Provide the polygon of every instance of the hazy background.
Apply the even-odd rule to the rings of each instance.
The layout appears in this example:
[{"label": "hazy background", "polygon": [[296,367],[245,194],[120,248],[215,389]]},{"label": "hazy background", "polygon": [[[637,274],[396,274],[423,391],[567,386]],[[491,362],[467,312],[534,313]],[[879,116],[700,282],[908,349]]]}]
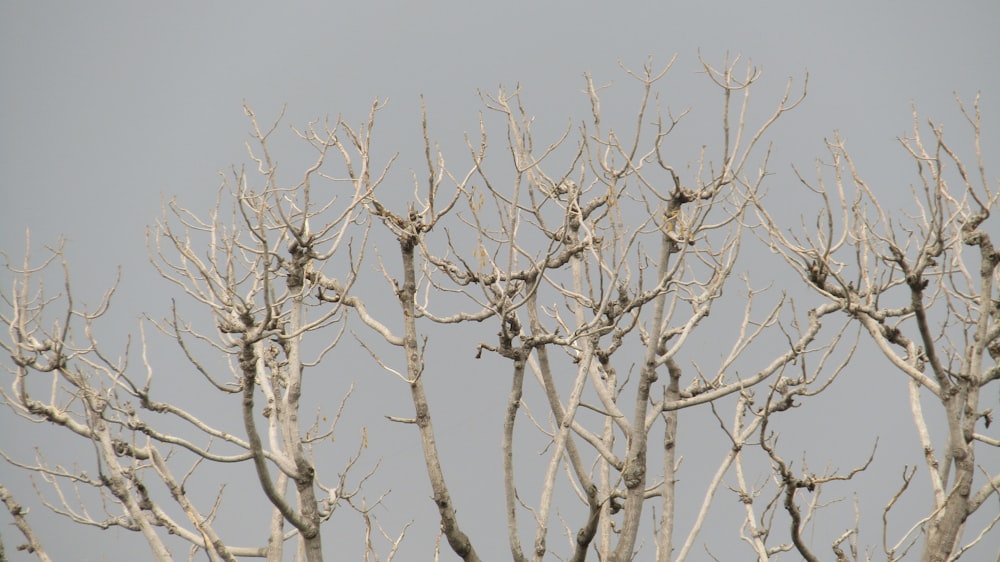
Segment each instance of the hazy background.
[{"label": "hazy background", "polygon": [[[551,136],[588,115],[582,73],[624,89],[613,95],[630,103],[603,105],[606,118],[629,122],[637,100],[617,62],[636,69],[650,56],[662,64],[676,53],[679,60],[661,88],[671,109],[695,108],[690,127],[677,132],[675,139],[692,138],[692,155],[703,142],[697,124],[717,118],[720,104],[700,71],[697,54],[718,65],[727,53],[749,57],[765,71],[756,100],[770,110],[790,76],[799,82],[809,69],[809,96],[775,130],[772,193],[793,182],[789,163],[811,171],[814,158],[825,156],[823,139],[839,129],[870,185],[887,200],[908,198],[914,168],[895,139],[911,127],[911,102],[961,140],[966,130],[953,98],[982,94],[987,165],[1000,147],[999,6],[998,2],[566,2],[300,2],[279,6],[265,2],[65,3],[7,1],[0,4],[0,248],[15,262],[21,259],[28,227],[36,251],[64,234],[78,298],[95,304],[122,265],[123,276],[115,312],[104,325],[110,347],[135,330],[140,313],[162,316],[175,293],[160,281],[146,259],[145,228],[158,217],[163,199],[174,197],[193,209],[206,210],[216,197],[220,172],[245,161],[248,123],[241,106],[246,100],[267,123],[287,104],[284,130],[330,114],[360,124],[375,97],[390,99],[375,136],[380,154],[401,153],[395,172],[404,181],[422,162],[418,96],[426,96],[431,132],[452,162],[464,161],[463,133],[477,131],[481,92],[521,85],[538,134]],[[430,388],[443,455],[452,455],[450,434],[483,428],[481,464],[461,469],[445,464],[461,517],[482,556],[507,559],[501,504],[491,500],[489,512],[470,514],[483,487],[502,493],[498,453],[500,402],[479,415],[444,405],[449,393],[476,392],[482,378]],[[382,438],[380,484],[393,489],[384,518],[396,527],[418,517],[430,521],[411,530],[413,559],[426,559],[436,520],[414,432],[378,420],[410,412],[405,388],[386,380],[385,390],[358,390],[353,412],[369,412],[373,434]],[[24,474],[0,463],[0,480],[26,505],[49,551],[56,559],[125,560],[133,538],[122,532],[86,532],[46,516]],[[30,461],[32,444],[59,436],[45,427],[24,428],[6,412],[0,415],[0,448]],[[903,417],[899,431],[880,444],[893,472],[905,454],[920,462],[909,420]],[[902,403],[905,385],[881,362],[866,394],[896,393]],[[833,394],[830,410],[866,423],[865,396]],[[4,513],[0,530],[10,559],[28,559],[12,548],[22,540]],[[180,364],[167,346],[156,376],[169,381]],[[332,408],[351,381],[346,377],[328,389]],[[388,376],[364,363],[352,379]],[[880,493],[896,484],[870,480],[865,486]],[[351,451],[358,438],[349,432],[342,447]],[[11,290],[6,273],[0,289]],[[864,460],[853,455],[843,466]]]}]

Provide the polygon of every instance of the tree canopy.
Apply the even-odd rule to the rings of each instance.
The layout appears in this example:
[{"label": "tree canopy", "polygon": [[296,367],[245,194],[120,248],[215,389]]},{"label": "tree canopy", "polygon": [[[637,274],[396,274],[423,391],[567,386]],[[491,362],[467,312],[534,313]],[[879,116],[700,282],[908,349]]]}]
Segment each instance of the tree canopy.
[{"label": "tree canopy", "polygon": [[[151,263],[170,287],[168,315],[141,319],[133,342],[109,342],[100,334],[115,288],[94,306],[77,302],[62,245],[9,262],[2,314],[6,335],[5,428],[43,421],[58,439],[78,438],[87,454],[67,460],[41,442],[33,459],[4,454],[8,463],[33,474],[37,492],[62,523],[121,529],[140,535],[157,561],[179,556],[281,560],[436,558],[539,560],[683,560],[717,552],[768,560],[787,552],[807,560],[903,559],[948,560],[994,548],[1000,478],[992,405],[1000,382],[1000,252],[993,244],[1000,188],[987,174],[979,102],[959,106],[968,126],[957,144],[914,109],[912,131],[899,142],[913,163],[907,201],[867,181],[838,134],[812,174],[796,169],[795,181],[772,181],[773,127],[806,98],[807,75],[770,101],[750,96],[762,75],[739,59],[703,69],[722,102],[711,141],[692,154],[682,135],[688,112],[675,113],[661,102],[658,87],[672,66],[626,69],[637,110],[630,124],[601,120],[606,91],[587,75],[583,87],[591,112],[554,139],[536,139],[533,116],[519,88],[483,95],[484,114],[462,153],[445,155],[432,135],[433,115],[422,112],[424,168],[403,183],[392,173],[395,156],[377,145],[380,100],[357,125],[342,117],[289,127],[281,119],[266,123],[247,105],[249,160],[225,175],[215,208],[199,209],[171,199],[147,234]],[[908,407],[889,434],[853,435],[845,418],[898,416],[896,408],[859,411],[854,397],[876,391],[895,393]],[[44,561],[45,549],[20,503],[30,491],[0,486],[0,496],[30,549]],[[891,464],[897,479],[879,483],[880,497],[852,498],[856,480],[877,463]],[[382,473],[430,491],[417,506],[378,486]],[[370,386],[411,404],[409,413],[365,399],[362,414],[352,404]],[[441,424],[434,414],[451,405],[465,409],[483,425]],[[923,465],[906,465],[884,452],[886,438],[916,452]],[[405,441],[420,451],[403,467],[378,461]],[[835,412],[822,433],[810,428],[830,394]],[[484,512],[506,523],[486,530],[475,521]],[[285,158],[283,134],[297,140],[296,156]],[[846,452],[826,444],[827,433],[852,444]],[[435,537],[428,552],[417,546],[416,533]],[[158,365],[168,348],[183,367]],[[487,461],[496,472],[458,473]],[[468,478],[481,493],[453,484]]]}]

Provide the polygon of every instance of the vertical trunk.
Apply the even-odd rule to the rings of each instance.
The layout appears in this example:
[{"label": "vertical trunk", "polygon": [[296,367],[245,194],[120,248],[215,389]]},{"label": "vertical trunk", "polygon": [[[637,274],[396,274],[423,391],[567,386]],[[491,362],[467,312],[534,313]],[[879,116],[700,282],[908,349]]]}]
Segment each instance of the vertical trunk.
[{"label": "vertical trunk", "polygon": [[[608,502],[600,500],[608,498],[610,484],[602,482],[600,491],[590,477],[590,469],[583,461],[573,439],[568,434],[564,441],[566,454],[582,486],[586,491],[590,508],[587,521],[576,535],[576,544],[572,562],[581,562],[586,560],[586,555],[597,532],[599,524],[607,525],[611,520],[600,516],[607,508]],[[538,370],[550,409],[559,426],[563,426],[564,420],[572,425],[572,419],[562,405],[554,382],[546,346],[535,347]],[[532,292],[527,298],[528,313],[531,320],[532,335],[544,332],[538,319],[537,292]],[[603,473],[607,476],[610,464],[602,458],[599,462]],[[605,559],[607,551],[605,544],[600,544],[599,559]],[[612,370],[608,375],[608,386],[615,388],[615,378]],[[612,448],[609,442],[608,451]],[[575,403],[571,399],[570,406]]]},{"label": "vertical trunk", "polygon": [[416,290],[416,279],[414,257],[415,240],[412,235],[401,235],[400,240],[404,274],[404,282],[398,293],[403,312],[404,328],[404,350],[406,355],[407,371],[410,382],[411,396],[415,408],[416,422],[420,433],[425,462],[433,493],[433,497],[440,514],[442,529],[453,551],[466,562],[479,562],[480,560],[468,537],[459,527],[456,513],[444,477],[440,462],[432,425],[429,406],[422,382],[423,362],[417,339],[414,298]]},{"label": "vertical trunk", "polygon": [[310,562],[322,562],[323,556],[320,527],[321,521],[314,483],[315,479],[315,470],[311,461],[304,451],[299,433],[299,420],[298,416],[302,387],[303,367],[301,357],[301,328],[305,325],[304,308],[304,271],[308,262],[303,249],[302,259],[296,255],[295,266],[288,279],[288,288],[292,295],[290,316],[288,329],[294,336],[285,341],[287,348],[287,389],[283,396],[284,408],[281,409],[285,446],[296,467],[294,481],[297,493],[299,513],[309,526],[311,532],[300,532],[306,559]]},{"label": "vertical trunk", "polygon": [[513,436],[517,412],[522,398],[525,363],[524,359],[519,356],[515,361],[513,379],[505,416],[503,430],[502,445],[505,497],[507,517],[508,536],[512,557],[515,562],[526,562],[518,533],[518,528],[516,515],[518,506],[517,494],[514,479],[513,446]]},{"label": "vertical trunk", "polygon": [[[613,533],[612,526],[612,516],[617,509],[611,500],[602,502],[598,536],[600,540],[599,549],[601,560],[609,560],[612,548],[612,537]],[[606,459],[601,459],[599,466],[599,488],[601,497],[607,497],[613,491],[612,470],[611,464]],[[603,441],[608,450],[613,450],[615,439],[613,420],[609,417],[604,420]]]},{"label": "vertical trunk", "polygon": [[[284,538],[283,534],[285,520],[279,509],[275,508],[272,511],[268,541],[267,562],[282,562],[284,558],[283,556]],[[283,472],[278,473],[276,485],[277,490],[284,491],[287,486],[287,475]]]},{"label": "vertical trunk", "polygon": [[[261,373],[263,341],[258,340],[251,342],[243,342],[239,362],[244,376],[242,409],[244,424],[253,456],[254,466],[263,492],[274,507],[279,510],[283,518],[289,522],[298,530],[305,545],[306,559],[310,562],[322,562],[322,548],[320,540],[318,509],[312,489],[312,483],[315,477],[314,470],[309,466],[303,471],[297,459],[294,478],[300,501],[300,508],[297,512],[285,498],[284,479],[277,480],[282,487],[277,488],[271,478],[267,460],[263,452],[264,448],[256,426],[254,407],[254,395],[257,377],[265,375]],[[304,503],[309,497],[313,501],[310,512]],[[273,527],[271,540],[274,540]]]},{"label": "vertical trunk", "polygon": [[970,415],[962,415],[968,403],[977,401],[978,389],[947,396],[943,399],[950,429],[948,442],[950,449],[948,456],[954,464],[954,480],[937,515],[928,522],[927,539],[921,559],[924,562],[943,562],[949,559],[961,535],[962,529],[969,514],[969,500],[975,470],[974,451],[970,443],[975,420],[974,407]]},{"label": "vertical trunk", "polygon": [[[645,430],[645,419],[647,414],[651,385],[657,381],[657,358],[664,313],[666,294],[662,293],[653,299],[653,313],[635,400],[631,434],[629,438],[624,468],[622,474],[626,489],[623,521],[618,543],[610,559],[613,562],[625,562],[632,559],[642,515],[647,475],[647,462],[648,436]],[[663,286],[669,271],[669,259],[675,245],[665,230],[662,237],[659,259],[658,288]]]},{"label": "vertical trunk", "polygon": [[[673,548],[674,512],[676,500],[675,492],[676,476],[675,472],[676,462],[676,441],[678,417],[678,409],[668,411],[664,416],[666,423],[664,431],[664,456],[663,481],[661,493],[662,499],[662,509],[660,527],[657,548],[657,562],[666,562],[670,560]],[[672,359],[666,362],[670,376],[670,381],[665,393],[665,402],[679,400],[679,381],[681,374],[680,367]]]},{"label": "vertical trunk", "polygon": [[969,514],[971,489],[975,471],[973,440],[976,420],[979,416],[979,394],[983,379],[983,357],[991,340],[991,313],[985,304],[993,302],[995,269],[1000,265],[1000,258],[988,236],[977,229],[988,214],[973,215],[962,227],[963,243],[978,246],[980,251],[978,301],[981,308],[971,338],[972,342],[967,351],[967,364],[963,366],[963,373],[956,378],[956,392],[942,395],[942,400],[949,426],[947,459],[954,464],[954,480],[937,515],[930,522],[922,560],[926,562],[937,562],[949,559],[959,541],[964,524]]}]

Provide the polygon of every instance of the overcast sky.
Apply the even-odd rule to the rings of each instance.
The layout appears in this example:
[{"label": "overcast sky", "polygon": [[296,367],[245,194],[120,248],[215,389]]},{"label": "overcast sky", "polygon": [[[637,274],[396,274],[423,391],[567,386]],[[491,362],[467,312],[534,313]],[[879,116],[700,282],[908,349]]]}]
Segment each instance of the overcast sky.
[{"label": "overcast sky", "polygon": [[[698,73],[698,55],[719,64],[727,53],[749,57],[764,70],[762,97],[779,92],[789,77],[800,82],[808,68],[810,92],[804,104],[776,129],[777,173],[789,178],[789,163],[810,170],[814,159],[824,155],[823,139],[838,129],[881,196],[906,196],[912,169],[895,139],[911,126],[911,102],[923,116],[946,122],[948,131],[963,131],[954,96],[970,101],[980,91],[987,130],[985,154],[1000,154],[1000,2],[991,1],[691,2],[508,1],[504,2],[94,2],[1,2],[0,12],[0,249],[17,261],[23,254],[26,228],[37,248],[64,234],[78,292],[94,303],[121,264],[124,271],[115,330],[133,331],[141,311],[163,310],[171,295],[145,294],[156,275],[146,260],[145,227],[157,218],[163,198],[175,197],[194,208],[213,202],[222,170],[245,161],[248,124],[241,105],[247,101],[266,122],[287,105],[286,126],[337,113],[359,124],[376,97],[390,99],[376,136],[382,150],[401,153],[402,172],[423,154],[419,128],[419,96],[425,96],[432,133],[445,146],[461,147],[463,133],[477,129],[481,92],[520,84],[541,132],[554,131],[586,117],[582,75],[589,71],[599,83],[629,84],[618,63],[637,68],[650,56],[664,64],[676,53],[678,61],[663,89],[674,109],[717,110],[716,102],[704,103],[706,77]],[[28,479],[0,463],[0,478],[23,502],[34,505]],[[24,434],[11,432],[7,412],[0,414],[0,449],[25,451]],[[57,560],[75,557],[54,528],[42,532]],[[2,514],[0,532],[12,560],[28,559],[11,549],[20,539]],[[123,559],[110,547],[87,543],[88,558]],[[424,495],[412,512],[434,518],[433,505]],[[377,414],[405,415],[405,391],[397,386],[396,410]],[[612,116],[630,115],[631,106],[604,108]],[[500,511],[485,520],[502,522]]]}]

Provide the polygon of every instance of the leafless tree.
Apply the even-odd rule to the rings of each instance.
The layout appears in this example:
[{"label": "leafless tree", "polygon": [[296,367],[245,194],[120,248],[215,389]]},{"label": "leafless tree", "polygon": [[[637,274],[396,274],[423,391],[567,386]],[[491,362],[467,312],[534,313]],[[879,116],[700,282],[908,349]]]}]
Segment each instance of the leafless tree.
[{"label": "leafless tree", "polygon": [[[388,419],[416,429],[442,537],[463,561],[480,561],[476,539],[458,514],[493,508],[505,512],[512,559],[684,560],[690,558],[704,537],[710,509],[725,492],[741,506],[739,536],[760,561],[791,550],[812,561],[821,546],[840,559],[858,559],[858,521],[824,548],[802,533],[821,516],[820,492],[865,470],[877,451],[850,470],[813,473],[786,460],[773,423],[785,415],[807,416],[809,399],[835,384],[859,345],[846,331],[860,321],[894,364],[914,379],[914,412],[934,475],[936,505],[924,521],[927,559],[950,559],[982,540],[959,541],[964,520],[997,491],[995,474],[974,491],[973,442],[998,443],[977,431],[981,388],[999,375],[982,360],[997,350],[996,252],[982,226],[997,198],[981,169],[976,186],[934,127],[937,151],[928,156],[919,137],[906,141],[926,182],[922,227],[908,229],[891,221],[856,174],[841,144],[831,144],[839,180],[832,192],[819,185],[828,229],[792,236],[764,197],[771,155],[768,130],[806,95],[792,83],[763,114],[749,103],[760,72],[738,59],[702,68],[723,101],[713,138],[689,163],[674,154],[676,132],[689,116],[666,109],[657,91],[672,65],[624,69],[640,92],[634,121],[617,126],[601,118],[606,89],[585,77],[589,116],[549,141],[537,141],[521,90],[486,95],[478,135],[467,139],[468,165],[449,165],[432,138],[426,109],[422,118],[426,172],[405,199],[389,174],[394,155],[380,161],[371,141],[382,102],[376,101],[361,125],[330,119],[292,130],[312,160],[293,182],[280,172],[272,141],[281,119],[266,127],[246,108],[251,125],[250,164],[225,177],[216,207],[203,215],[170,200],[148,238],[152,262],[200,316],[186,317],[175,303],[166,319],[141,323],[138,368],[99,345],[95,325],[107,312],[112,290],[93,312],[75,303],[66,266],[60,295],[42,291],[49,270],[65,262],[59,245],[38,265],[27,254],[4,298],[11,383],[2,393],[11,412],[29,421],[47,421],[92,445],[96,472],[37,460],[7,459],[33,473],[57,498],[46,505],[76,523],[141,532],[157,560],[169,560],[177,537],[215,561],[241,558],[323,560],[323,525],[337,525],[339,513],[355,514],[366,559],[392,559],[403,547],[408,526],[387,533],[362,491],[372,473],[358,462],[369,444],[365,433],[339,466],[322,465],[317,460],[345,410],[345,397],[327,403],[313,421],[305,421],[304,396],[338,365],[329,359],[350,338],[410,395],[414,415]],[[469,351],[479,362],[502,361],[510,380],[499,451],[503,475],[503,506],[478,505],[453,496],[437,441],[470,439],[454,431],[435,432],[427,381],[456,376],[452,367],[428,360],[429,350],[470,330],[479,335]],[[271,515],[266,530],[229,538],[216,523],[231,493],[195,497],[184,484],[216,466],[251,466]],[[684,410],[710,410],[726,443],[692,513],[678,511],[679,436],[719,431],[684,423]],[[149,325],[168,337],[213,395],[214,410],[163,398],[146,333]],[[801,310],[790,296],[746,275],[744,245],[762,241],[781,254],[825,300]],[[918,398],[922,388],[937,397],[950,416],[945,458],[935,457]],[[965,195],[951,196],[940,174],[945,157],[959,165]],[[12,516],[36,553],[45,555],[20,509],[0,487]],[[897,309],[878,308],[879,294],[909,287],[913,304]],[[226,405],[238,413],[242,428],[231,432],[215,415]],[[372,295],[373,278],[381,277],[396,301],[388,306]],[[81,489],[95,489],[107,517],[92,516]],[[976,268],[960,253],[964,243],[981,249]],[[946,331],[930,332],[936,306]],[[720,302],[739,304],[739,314],[718,308]],[[540,449],[544,460],[526,460],[526,452]],[[906,553],[886,546],[891,560]],[[846,195],[852,177],[859,196]]]},{"label": "leafless tree", "polygon": [[[304,373],[337,344],[345,304],[315,291],[317,274],[314,270],[347,246],[363,200],[375,185],[353,182],[342,206],[312,201],[312,181],[320,175],[330,149],[350,165],[348,150],[331,135],[320,138],[313,129],[300,134],[315,151],[315,162],[292,188],[278,185],[268,139],[274,129],[261,130],[253,113],[247,108],[257,147],[250,152],[256,174],[238,168],[220,191],[235,202],[227,215],[222,205],[203,218],[171,201],[149,236],[150,251],[159,273],[208,312],[215,330],[203,332],[173,309],[171,317],[154,325],[170,337],[211,390],[239,397],[244,437],[215,425],[213,421],[174,402],[158,401],[152,391],[154,366],[147,361],[146,331],[142,330],[142,368],[105,354],[95,334],[94,323],[107,312],[112,290],[93,313],[75,305],[67,270],[64,293],[51,298],[31,283],[63,254],[59,246],[42,266],[32,268],[29,256],[20,268],[5,320],[11,340],[4,345],[13,358],[13,386],[3,396],[15,413],[27,419],[50,421],[94,443],[99,476],[40,462],[25,466],[51,485],[60,499],[53,509],[76,522],[105,528],[115,526],[142,533],[157,560],[172,559],[163,536],[175,534],[219,561],[248,556],[282,561],[285,541],[298,536],[299,559],[322,560],[321,526],[343,502],[358,510],[371,532],[370,506],[354,503],[358,482],[348,479],[363,446],[338,475],[327,473],[325,483],[314,465],[312,447],[330,436],[344,408],[342,401],[333,422],[322,428],[323,416],[308,424],[300,418]],[[176,476],[168,460],[179,450],[193,455],[192,473],[201,463],[252,463],[262,492],[274,509],[266,544],[242,546],[217,534],[213,523],[223,498],[222,491],[206,508],[185,492],[186,476]],[[85,506],[72,506],[62,485],[98,488],[102,501],[118,505],[120,512],[101,519],[90,515]],[[201,344],[230,361],[228,377],[195,355],[193,344]],[[303,344],[305,336],[322,332],[327,343],[311,358]],[[324,279],[324,289],[341,293],[351,280]],[[180,422],[181,429],[160,429],[164,414]],[[51,392],[43,394],[40,376],[50,374]],[[48,323],[57,305],[65,305],[61,316]],[[321,226],[311,231],[309,223],[321,215]],[[182,524],[173,513],[178,507],[187,521]]]},{"label": "leafless tree", "polygon": [[[912,417],[923,452],[932,500],[931,509],[908,522],[909,531],[900,537],[884,537],[884,554],[890,561],[903,557],[921,534],[922,561],[955,560],[981,542],[1000,521],[1000,515],[986,516],[983,526],[970,528],[968,519],[999,493],[1000,471],[989,461],[977,462],[976,451],[986,447],[986,459],[995,459],[1000,440],[986,434],[993,420],[992,395],[984,390],[1000,378],[1000,252],[993,244],[1000,189],[987,175],[982,145],[982,122],[978,96],[971,111],[960,101],[959,106],[971,129],[971,157],[960,157],[958,149],[945,139],[943,125],[930,121],[923,125],[914,107],[912,132],[899,140],[916,167],[912,209],[899,212],[879,200],[879,187],[867,184],[839,135],[828,142],[831,162],[818,165],[818,183],[802,179],[802,184],[823,202],[814,228],[787,232],[763,205],[757,206],[772,245],[811,288],[862,328],[885,358],[909,381],[909,398]],[[886,507],[886,515],[914,477],[915,468],[904,472],[903,487]],[[824,180],[826,170],[832,170],[833,183]],[[924,412],[924,404],[929,401],[935,411]]]},{"label": "leafless tree", "polygon": [[[512,384],[504,424],[503,452],[509,540],[514,560],[540,560],[547,554],[552,512],[573,513],[559,506],[554,493],[562,464],[580,502],[588,506],[571,534],[572,560],[584,560],[591,549],[603,560],[632,560],[639,543],[639,527],[651,501],[658,500],[661,515],[656,526],[656,558],[666,560],[673,556],[678,411],[744,393],[812,350],[823,316],[835,310],[831,305],[815,310],[791,343],[771,350],[772,357],[747,378],[736,377],[731,369],[764,330],[775,329],[780,303],[758,325],[751,297],[727,355],[711,368],[683,369],[679,355],[734,277],[746,225],[746,214],[767,173],[767,146],[760,142],[768,127],[800,101],[789,89],[771,113],[756,127],[746,123],[750,87],[758,76],[752,67],[738,75],[736,64],[703,68],[724,95],[719,159],[703,154],[695,173],[685,178],[667,160],[665,144],[680,119],[663,115],[652,88],[670,69],[629,72],[643,87],[635,128],[623,136],[601,123],[599,88],[588,78],[586,83],[592,109],[591,119],[579,126],[576,145],[565,151],[571,130],[551,145],[536,150],[529,116],[518,91],[489,96],[485,104],[505,121],[514,174],[499,181],[481,167],[487,142],[485,126],[479,143],[469,143],[479,183],[459,182],[467,210],[463,221],[473,227],[474,241],[446,234],[447,244],[431,244],[426,236],[419,245],[429,266],[425,275],[432,294],[459,290],[482,309],[448,316],[435,315],[425,303],[418,314],[440,324],[494,319],[500,326],[496,342],[483,341],[479,348],[510,359]],[[552,441],[538,500],[530,505],[518,491],[518,479],[536,477],[515,467],[515,424],[524,401],[524,379],[529,372],[542,387],[552,426],[543,429]],[[527,512],[534,539],[529,549],[522,546],[520,512]],[[700,522],[691,529],[677,558],[684,559],[701,529]],[[650,473],[652,447],[663,447],[658,471]],[[706,492],[706,508],[719,481]],[[443,245],[447,255],[433,255]]]}]

